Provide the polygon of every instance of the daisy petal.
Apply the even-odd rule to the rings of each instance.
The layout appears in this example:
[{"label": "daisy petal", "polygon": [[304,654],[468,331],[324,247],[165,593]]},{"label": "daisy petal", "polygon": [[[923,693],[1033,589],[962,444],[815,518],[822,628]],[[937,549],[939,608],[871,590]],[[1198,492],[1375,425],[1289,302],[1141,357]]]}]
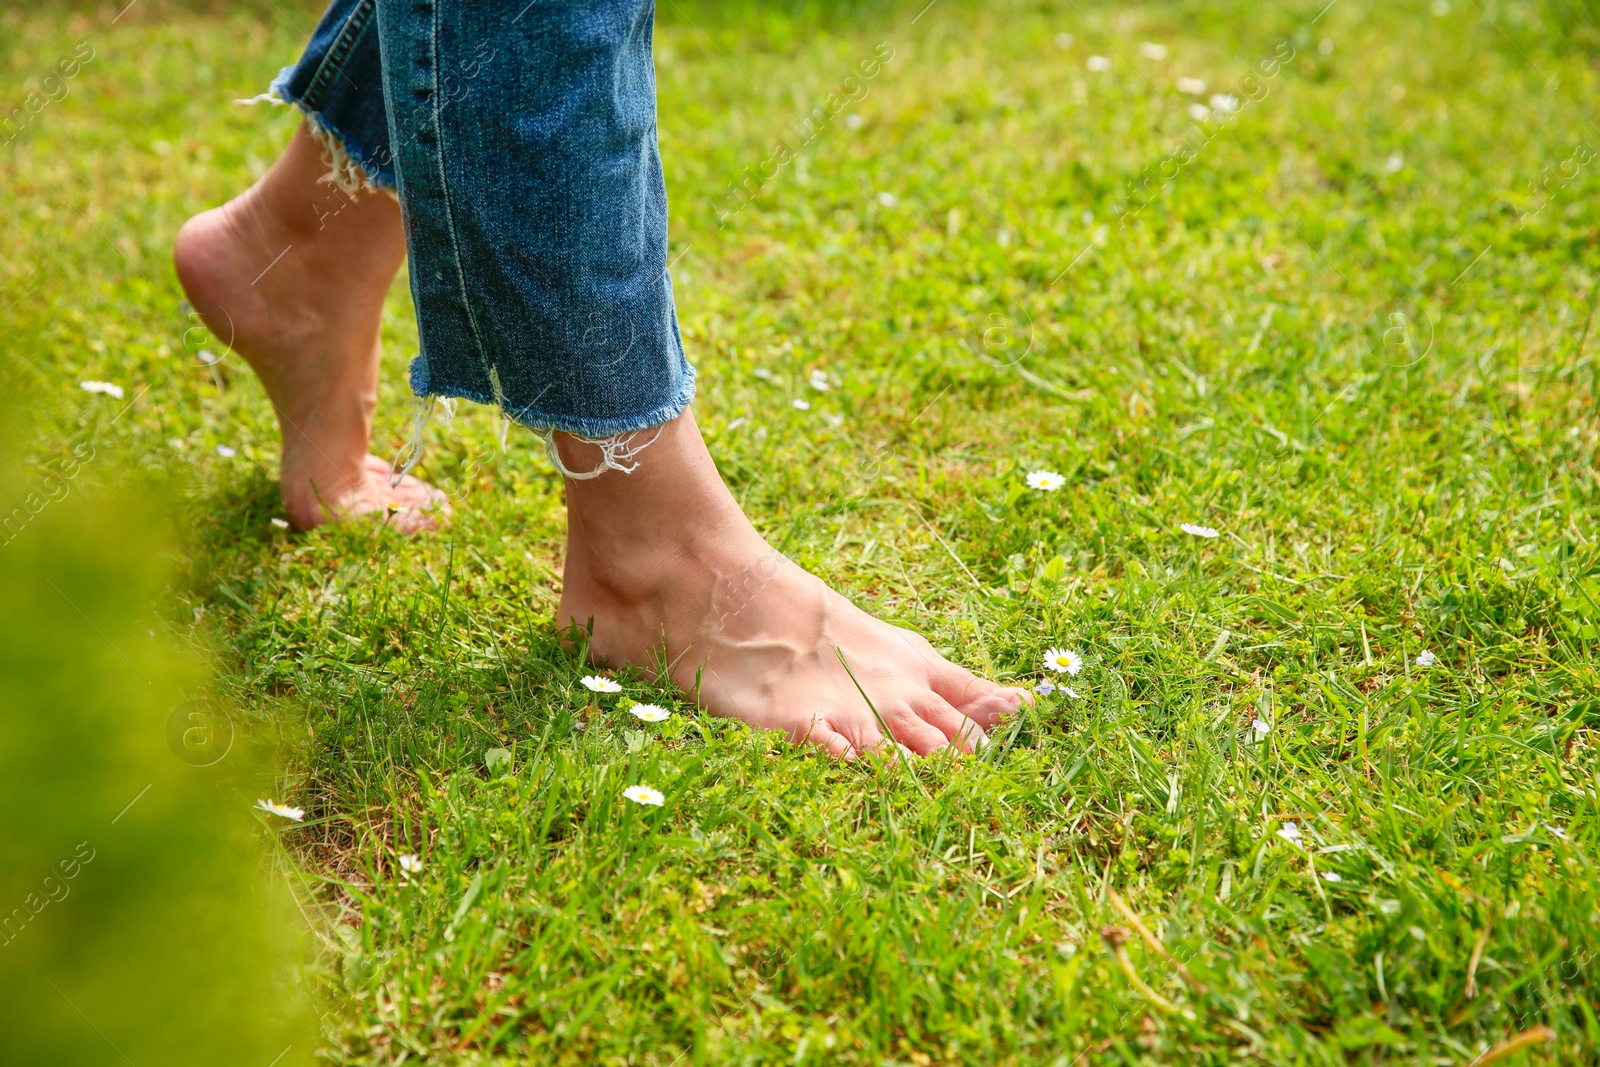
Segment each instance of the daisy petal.
[{"label": "daisy petal", "polygon": [[259,799],[255,805],[257,809],[289,819],[296,822],[303,821],[304,815],[303,809],[277,803],[270,799]]},{"label": "daisy petal", "polygon": [[671,711],[654,704],[645,703],[633,705],[629,710],[637,719],[648,722],[663,722],[671,716]]},{"label": "daisy petal", "polygon": [[640,805],[660,807],[664,804],[664,794],[657,789],[643,785],[633,785],[623,790],[623,796],[627,799]]},{"label": "daisy petal", "polygon": [[1083,662],[1081,655],[1074,650],[1059,648],[1051,648],[1046,651],[1044,658],[1044,669],[1059,673],[1076,675],[1082,670]]},{"label": "daisy petal", "polygon": [[1062,487],[1065,483],[1065,477],[1056,472],[1048,470],[1038,470],[1030,472],[1026,475],[1026,482],[1032,488],[1038,490],[1052,492]]}]

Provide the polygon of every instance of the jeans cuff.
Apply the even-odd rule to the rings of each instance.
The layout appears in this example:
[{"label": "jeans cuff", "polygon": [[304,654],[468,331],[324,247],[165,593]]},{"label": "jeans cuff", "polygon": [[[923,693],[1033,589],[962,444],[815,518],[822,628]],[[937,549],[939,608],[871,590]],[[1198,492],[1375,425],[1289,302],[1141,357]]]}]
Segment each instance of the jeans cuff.
[{"label": "jeans cuff", "polygon": [[348,195],[364,192],[384,192],[392,196],[398,196],[393,178],[361,162],[370,154],[347,133],[337,128],[327,115],[316,110],[288,88],[295,68],[284,68],[271,85],[270,98],[274,101],[296,107],[304,117],[311,136],[322,149],[329,172],[323,179]]},{"label": "jeans cuff", "polygon": [[691,404],[696,392],[696,373],[692,364],[684,360],[681,384],[673,396],[653,408],[636,414],[610,417],[592,417],[541,411],[532,404],[521,405],[512,398],[454,384],[435,384],[430,381],[426,361],[419,355],[410,365],[409,382],[417,398],[459,398],[497,408],[511,421],[540,433],[559,431],[590,440],[608,439],[660,426],[678,417]]}]

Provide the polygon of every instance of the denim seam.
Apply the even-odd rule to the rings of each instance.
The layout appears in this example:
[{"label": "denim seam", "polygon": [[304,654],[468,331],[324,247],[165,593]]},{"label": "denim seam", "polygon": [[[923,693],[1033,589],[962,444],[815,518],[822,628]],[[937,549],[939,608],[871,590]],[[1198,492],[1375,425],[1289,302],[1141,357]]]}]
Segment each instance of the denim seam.
[{"label": "denim seam", "polygon": [[492,403],[501,410],[505,411],[505,399],[499,384],[498,374],[490,365],[467,285],[462,264],[462,251],[444,162],[445,149],[439,90],[439,63],[440,49],[439,36],[440,4],[434,3],[431,29],[430,62],[433,84],[430,108],[436,135],[435,156],[445,223],[450,238],[453,262],[465,314],[485,377],[494,387],[495,395]]},{"label": "denim seam", "polygon": [[376,8],[375,3],[359,3],[341,29],[339,35],[314,74],[303,96],[321,103],[319,97],[333,79],[342,74],[343,64],[369,23]]},{"label": "denim seam", "polygon": [[370,3],[359,3],[340,29],[334,42],[322,59],[303,92],[296,94],[290,90],[290,76],[294,68],[285,68],[272,83],[271,90],[282,102],[294,105],[310,123],[314,138],[331,156],[329,181],[346,193],[358,192],[360,184],[346,177],[348,169],[340,163],[353,163],[368,187],[395,194],[395,183],[366,161],[366,147],[353,139],[330,120],[322,109],[328,88],[334,78],[342,76],[345,61],[371,24],[377,5]]}]

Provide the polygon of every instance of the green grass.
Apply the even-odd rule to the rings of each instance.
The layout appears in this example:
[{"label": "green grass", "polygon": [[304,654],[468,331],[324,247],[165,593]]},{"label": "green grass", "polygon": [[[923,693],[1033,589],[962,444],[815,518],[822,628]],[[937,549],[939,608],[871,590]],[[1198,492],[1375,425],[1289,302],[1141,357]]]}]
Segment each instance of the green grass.
[{"label": "green grass", "polygon": [[[363,526],[292,536],[276,530],[273,413],[242,365],[196,366],[167,252],[178,224],[259,176],[294,126],[291,114],[232,106],[292,59],[316,12],[297,6],[221,14],[145,1],[112,26],[112,8],[0,14],[5,100],[88,40],[97,55],[0,155],[0,302],[10,390],[34,413],[36,456],[88,438],[99,449],[75,491],[149,475],[180,485],[181,577],[166,617],[175,634],[210,659],[243,724],[280,740],[281,780],[262,789],[308,809],[304,826],[276,826],[324,950],[311,969],[333,1063],[480,1063],[1464,1063],[1509,1036],[1547,1025],[1556,1039],[1500,1062],[1595,1063],[1600,1045],[1600,878],[1596,875],[1600,492],[1596,478],[1600,210],[1592,161],[1536,211],[1529,185],[1599,140],[1596,72],[1531,6],[1357,2],[1278,9],[1231,3],[957,3],[800,8],[664,4],[657,33],[659,85],[680,317],[703,386],[695,408],[720,467],[758,526],[791,557],[974,669],[1032,685],[1047,646],[1083,651],[1078,700],[1044,697],[979,760],[840,765],[695,711],[636,678],[623,696],[676,707],[672,721],[641,729],[615,697],[592,702],[552,628],[563,518],[560,486],[532,439],[471,408],[432,428],[422,471],[456,500],[450,528],[412,543]],[[862,99],[721,230],[724,191],[882,40],[895,52]],[[1123,228],[1126,183],[1159,170],[1190,121],[1178,74],[1256,97]],[[400,371],[417,344],[408,296],[394,287],[377,450],[399,449],[412,411]],[[1119,962],[1101,928],[1128,925],[1114,888],[1205,991],[1134,935]],[[132,408],[77,390],[89,378],[122,383]],[[667,793],[659,812],[619,798],[636,781]],[[1055,494],[1023,487],[1039,466],[1067,475]],[[1267,79],[1256,66],[1286,41],[1295,58]],[[803,384],[820,367],[841,383],[824,394]],[[1183,521],[1219,528],[1216,541],[1182,535]],[[395,865],[403,851],[425,860],[409,881]]]}]

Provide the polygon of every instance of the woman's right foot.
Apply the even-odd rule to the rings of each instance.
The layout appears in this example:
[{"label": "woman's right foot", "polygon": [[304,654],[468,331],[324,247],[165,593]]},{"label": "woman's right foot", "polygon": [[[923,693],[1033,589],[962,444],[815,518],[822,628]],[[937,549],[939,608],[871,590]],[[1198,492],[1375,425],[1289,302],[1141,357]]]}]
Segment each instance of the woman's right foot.
[{"label": "woman's right foot", "polygon": [[302,127],[287,152],[258,184],[228,203],[190,218],[177,235],[174,256],[178,276],[190,301],[213,335],[244,357],[257,374],[277,412],[282,438],[280,488],[290,524],[303,530],[336,519],[383,511],[398,528],[410,532],[430,527],[447,507],[443,494],[410,475],[391,488],[390,464],[367,453],[377,390],[381,314],[389,286],[404,256],[404,239],[397,203],[382,193],[339,194],[320,180],[328,171],[319,148]]}]

